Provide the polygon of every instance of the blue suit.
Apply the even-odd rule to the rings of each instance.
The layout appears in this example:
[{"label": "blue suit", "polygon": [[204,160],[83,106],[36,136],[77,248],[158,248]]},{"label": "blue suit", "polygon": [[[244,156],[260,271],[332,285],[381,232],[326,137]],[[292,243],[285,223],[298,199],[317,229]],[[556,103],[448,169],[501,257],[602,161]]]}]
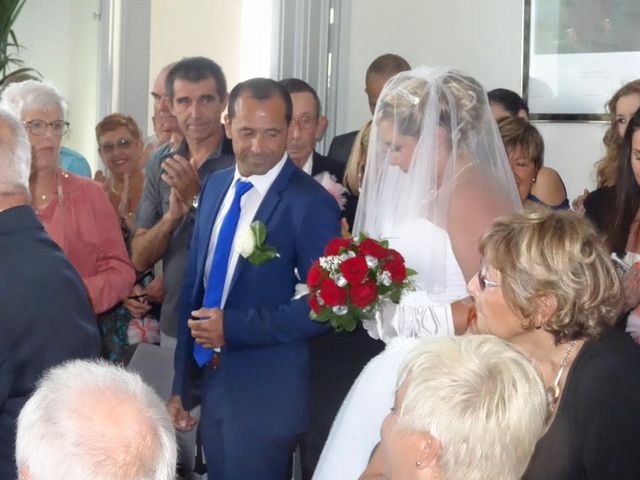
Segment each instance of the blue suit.
[{"label": "blue suit", "polygon": [[222,478],[229,480],[249,478],[286,479],[290,454],[297,436],[307,429],[309,410],[309,364],[308,339],[327,330],[327,326],[310,321],[307,296],[293,301],[295,285],[300,282],[295,273],[296,268],[303,283],[314,260],[319,257],[328,241],[340,234],[340,212],[336,202],[317,182],[300,170],[288,159],[265,196],[254,218],[262,222],[267,228],[266,243],[276,248],[280,256],[257,266],[240,257],[233,274],[223,311],[225,345],[221,352],[220,367],[214,371],[209,367],[197,368],[192,356],[194,342],[187,324],[190,312],[201,308],[204,295],[203,277],[211,233],[220,206],[233,179],[234,168],[211,174],[203,186],[185,277],[182,312],[178,322],[178,343],[175,356],[175,372],[173,393],[181,395],[185,409],[193,406],[194,379],[200,379],[203,410],[200,425],[211,480]]}]

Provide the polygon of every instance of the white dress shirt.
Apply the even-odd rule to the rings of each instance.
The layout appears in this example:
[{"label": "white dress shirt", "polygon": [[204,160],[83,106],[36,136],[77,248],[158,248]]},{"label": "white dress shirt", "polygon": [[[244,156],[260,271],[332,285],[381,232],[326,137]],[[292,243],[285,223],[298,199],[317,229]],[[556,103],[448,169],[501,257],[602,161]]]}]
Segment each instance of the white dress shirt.
[{"label": "white dress shirt", "polygon": [[304,165],[303,164],[302,170],[309,175],[313,174],[312,173],[313,167],[313,151],[312,151]]},{"label": "white dress shirt", "polygon": [[[233,201],[236,181],[241,178],[251,182],[253,186],[241,199],[241,211],[236,232],[240,232],[249,228],[263,200],[272,184],[284,166],[287,157],[286,152],[280,161],[264,175],[253,175],[247,178],[241,177],[237,167],[231,185],[224,198],[213,226],[205,266],[203,281],[206,292],[210,269],[217,239],[223,220]],[[228,293],[229,286],[235,270],[239,254],[236,250],[234,238],[230,254],[220,308],[224,307]]]}]

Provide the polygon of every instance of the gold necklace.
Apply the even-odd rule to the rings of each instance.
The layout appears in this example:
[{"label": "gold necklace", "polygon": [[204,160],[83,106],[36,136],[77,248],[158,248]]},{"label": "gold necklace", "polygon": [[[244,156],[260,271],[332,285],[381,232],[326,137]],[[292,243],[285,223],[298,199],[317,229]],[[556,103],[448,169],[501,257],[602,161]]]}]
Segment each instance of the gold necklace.
[{"label": "gold necklace", "polygon": [[560,367],[555,377],[553,383],[545,390],[546,394],[548,410],[549,417],[553,412],[560,395],[560,388],[559,384],[566,365],[569,357],[572,351],[576,344],[576,339],[569,344],[569,346],[560,362]]}]

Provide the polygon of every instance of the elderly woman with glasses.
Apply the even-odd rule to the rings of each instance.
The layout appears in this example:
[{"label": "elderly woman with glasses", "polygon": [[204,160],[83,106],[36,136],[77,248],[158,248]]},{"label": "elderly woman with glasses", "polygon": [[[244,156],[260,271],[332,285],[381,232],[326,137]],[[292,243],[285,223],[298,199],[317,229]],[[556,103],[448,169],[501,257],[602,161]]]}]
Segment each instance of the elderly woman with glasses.
[{"label": "elderly woman with glasses", "polygon": [[79,273],[85,285],[95,313],[100,314],[109,310],[120,302],[129,292],[135,281],[135,273],[129,261],[116,216],[103,190],[94,182],[63,171],[59,168],[59,156],[62,136],[67,132],[69,124],[65,119],[66,103],[56,88],[47,83],[31,80],[8,86],[2,95],[1,105],[21,120],[27,129],[31,143],[33,160],[30,178],[30,187],[33,207],[51,238],[58,244]]},{"label": "elderly woman with glasses", "polygon": [[587,221],[573,213],[541,210],[513,214],[497,220],[481,240],[480,252],[484,259],[480,272],[469,282],[468,289],[475,301],[477,316],[475,328],[479,333],[490,333],[508,341],[531,359],[541,372],[547,395],[548,415],[546,432],[539,441],[523,479],[564,479],[637,479],[640,471],[640,374],[640,350],[628,337],[611,329],[622,307],[623,299],[621,284],[604,243]]}]

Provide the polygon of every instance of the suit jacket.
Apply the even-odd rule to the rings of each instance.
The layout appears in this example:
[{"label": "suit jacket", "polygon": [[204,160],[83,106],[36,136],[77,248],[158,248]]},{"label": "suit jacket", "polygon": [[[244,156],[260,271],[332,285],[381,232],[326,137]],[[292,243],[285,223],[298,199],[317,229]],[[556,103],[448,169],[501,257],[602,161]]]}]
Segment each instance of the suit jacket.
[{"label": "suit jacket", "polygon": [[[346,166],[346,164],[329,156],[324,156],[314,151],[312,169],[311,175],[314,176],[325,171],[326,171],[335,176],[337,181],[342,184]],[[358,202],[358,197],[348,192],[346,196],[346,203],[342,215],[348,222],[350,229],[352,229]]]},{"label": "suit jacket", "polygon": [[[339,210],[335,201],[321,186],[288,159],[263,200],[254,218],[265,224],[267,232],[266,243],[276,248],[280,256],[257,266],[240,257],[234,271],[223,310],[225,345],[221,352],[221,364],[215,384],[224,390],[224,404],[219,407],[222,418],[233,418],[234,425],[259,433],[295,434],[306,430],[308,419],[309,355],[307,341],[313,336],[328,330],[328,326],[311,321],[306,295],[293,301],[295,285],[304,280],[311,265],[322,253],[329,240],[339,235]],[[187,324],[190,311],[201,307],[204,295],[203,274],[212,228],[222,201],[231,184],[235,170],[231,168],[209,176],[202,188],[199,207],[185,277],[183,296],[184,304],[178,324],[178,342],[175,358],[174,394],[180,394],[187,409],[192,405],[191,381],[203,372],[196,368],[192,353],[194,343]]]},{"label": "suit jacket", "polygon": [[313,155],[313,159],[311,175],[314,176],[325,171],[336,177],[336,180],[340,183],[342,183],[345,169],[345,164],[329,156],[325,156],[320,154],[314,150]]},{"label": "suit jacket", "polygon": [[332,141],[327,155],[340,161],[346,164],[347,161],[352,149],[355,140],[358,133],[358,130],[340,135],[334,137]]},{"label": "suit jacket", "polygon": [[46,369],[70,359],[88,357],[97,357],[99,352],[99,336],[97,324],[82,280],[60,249],[47,234],[30,206],[23,205],[0,212],[0,268],[3,276],[0,282],[0,478],[6,479],[15,478],[14,450],[15,432],[15,422],[24,404],[32,392],[37,380]]}]

